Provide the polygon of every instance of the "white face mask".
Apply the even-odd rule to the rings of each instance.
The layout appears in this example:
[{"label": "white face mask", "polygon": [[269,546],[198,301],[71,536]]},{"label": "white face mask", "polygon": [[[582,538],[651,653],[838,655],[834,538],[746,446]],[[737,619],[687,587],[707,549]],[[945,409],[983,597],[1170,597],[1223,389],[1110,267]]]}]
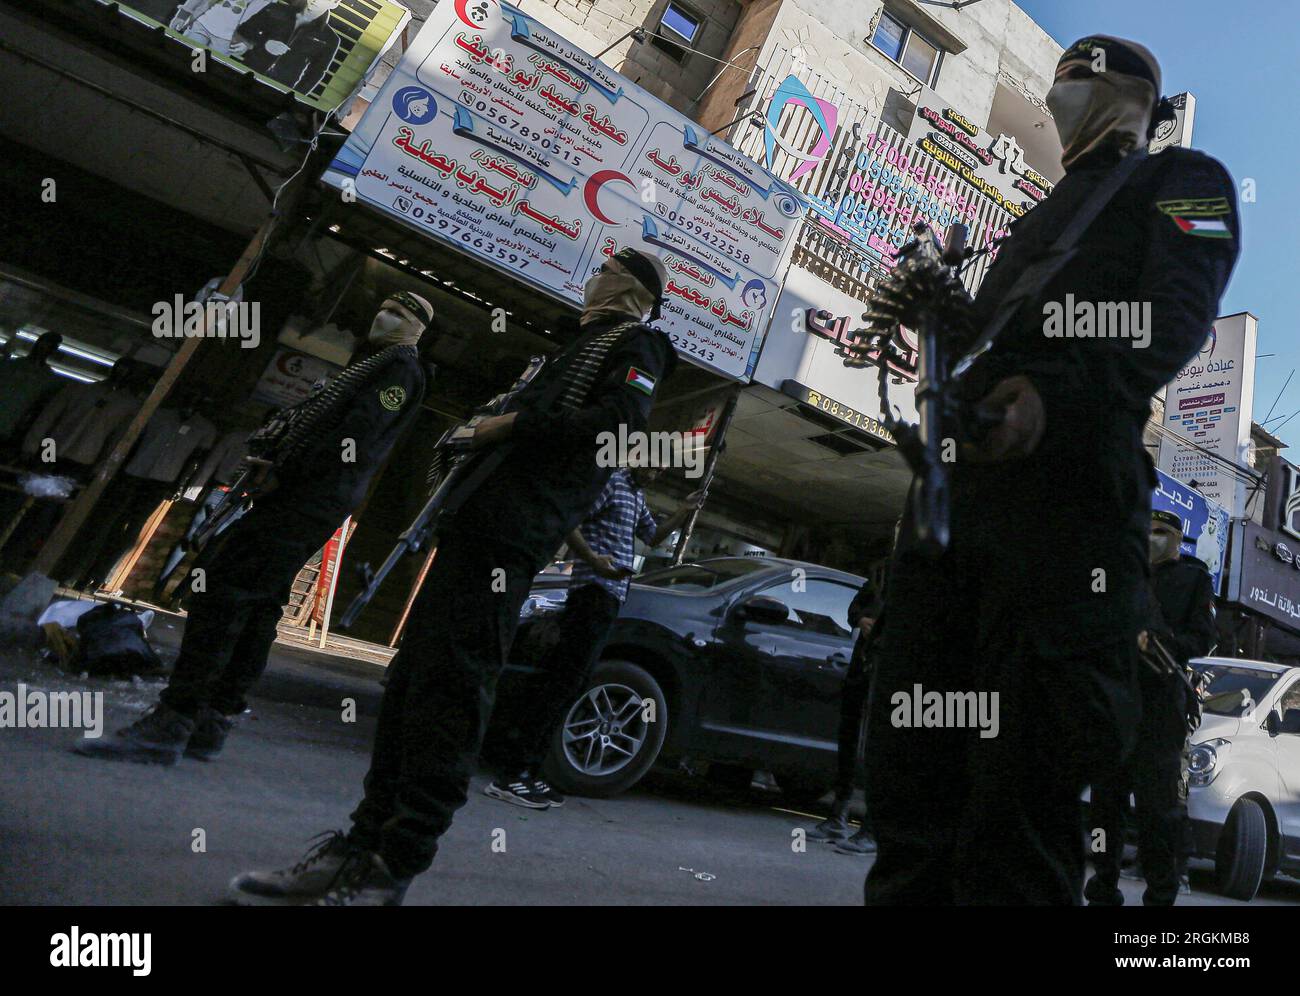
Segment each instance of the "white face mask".
[{"label": "white face mask", "polygon": [[393,310],[383,310],[376,315],[368,335],[369,343],[376,346],[385,346],[399,344],[416,344],[423,329],[416,322]]},{"label": "white face mask", "polygon": [[1068,149],[1076,137],[1096,97],[1098,88],[1095,80],[1069,80],[1054,83],[1046,95],[1046,103],[1053,116],[1063,149]]},{"label": "white face mask", "polygon": [[1179,538],[1168,534],[1152,532],[1149,537],[1149,563],[1156,564],[1175,558],[1179,555],[1181,544]]},{"label": "white face mask", "polygon": [[599,271],[584,284],[584,298],[583,321],[588,321],[598,317],[625,316],[642,320],[652,307],[653,301],[650,293],[635,277],[623,272]]}]

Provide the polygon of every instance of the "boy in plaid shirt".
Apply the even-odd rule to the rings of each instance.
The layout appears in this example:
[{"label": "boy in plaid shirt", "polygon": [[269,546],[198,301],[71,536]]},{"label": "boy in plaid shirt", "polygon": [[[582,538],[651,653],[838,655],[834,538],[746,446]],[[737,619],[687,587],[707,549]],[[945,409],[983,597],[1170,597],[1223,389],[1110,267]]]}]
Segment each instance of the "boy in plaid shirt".
[{"label": "boy in plaid shirt", "polygon": [[658,475],[658,468],[615,469],[583,523],[567,536],[567,543],[576,556],[560,625],[560,639],[540,666],[544,676],[539,699],[522,720],[518,752],[512,762],[502,766],[505,772],[483,789],[486,795],[529,808],[544,809],[563,805],[564,796],[537,776],[553,733],[599,658],[627,594],[634,561],[636,538],[653,548],[683,524],[704,496],[698,492],[691,495],[682,507],[658,523],[648,508],[643,490]]}]

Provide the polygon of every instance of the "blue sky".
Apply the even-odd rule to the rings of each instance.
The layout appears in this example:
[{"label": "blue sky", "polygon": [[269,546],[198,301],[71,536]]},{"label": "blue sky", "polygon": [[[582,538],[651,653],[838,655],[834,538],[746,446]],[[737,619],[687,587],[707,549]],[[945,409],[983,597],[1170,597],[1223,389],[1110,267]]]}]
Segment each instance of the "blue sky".
[{"label": "blue sky", "polygon": [[[1220,308],[1221,315],[1249,311],[1259,319],[1254,417],[1263,420],[1292,368],[1300,368],[1300,218],[1296,190],[1300,143],[1293,117],[1300,90],[1300,7],[1291,0],[1236,0],[1229,4],[1198,0],[1015,0],[1062,46],[1093,32],[1139,40],[1154,52],[1162,66],[1165,94],[1192,91],[1197,101],[1192,145],[1223,162],[1237,182],[1239,198],[1244,178],[1255,180],[1256,202],[1240,204],[1243,232],[1242,252]],[[1272,414],[1289,414],[1300,408],[1300,374],[1298,370]],[[1279,431],[1282,440],[1300,445],[1299,414]]]}]

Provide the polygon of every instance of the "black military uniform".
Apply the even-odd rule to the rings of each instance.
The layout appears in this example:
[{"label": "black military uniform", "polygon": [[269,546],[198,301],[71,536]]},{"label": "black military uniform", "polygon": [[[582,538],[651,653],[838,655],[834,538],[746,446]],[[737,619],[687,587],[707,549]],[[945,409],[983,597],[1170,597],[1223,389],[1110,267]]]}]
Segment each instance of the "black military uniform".
[{"label": "black military uniform", "polygon": [[[352,816],[351,844],[381,856],[394,879],[406,880],[428,868],[455,811],[466,802],[468,786],[492,710],[497,679],[507,659],[522,605],[534,578],[589,509],[613,469],[597,465],[598,438],[603,432],[646,431],[653,393],[676,361],[671,342],[665,333],[640,323],[605,320],[585,324],[583,336],[559,355],[512,401],[509,410],[518,412],[505,459],[466,500],[448,526],[440,529],[435,559],[412,610],[399,653],[391,664],[363,800]],[[559,403],[546,402],[564,387]]]},{"label": "black military uniform", "polygon": [[254,507],[236,523],[200,559],[206,586],[191,598],[180,656],[161,700],[179,712],[192,716],[205,704],[223,715],[239,714],[246,708],[245,695],[262,673],[296,574],[362,501],[372,478],[419,409],[426,381],[415,347],[389,347],[389,357],[368,378],[339,420],[275,470],[277,487],[254,501]]},{"label": "black military uniform", "polygon": [[[881,850],[864,888],[868,903],[1078,903],[1083,879],[1079,797],[1097,767],[1117,764],[1137,721],[1134,668],[1140,592],[1145,581],[1150,490],[1156,481],[1141,438],[1152,394],[1196,353],[1212,324],[1238,249],[1235,187],[1222,165],[1202,153],[1173,147],[1144,161],[1081,236],[1078,254],[1033,300],[1026,300],[995,345],[971,372],[970,397],[979,399],[1008,375],[1026,375],[1042,397],[1047,428],[1032,455],[987,465],[957,460],[952,479],[952,543],[939,561],[924,560],[912,546],[910,524],[905,523],[889,576],[888,619],[868,708],[867,801]],[[1120,158],[1105,148],[1072,166],[1048,199],[1017,221],[984,280],[974,304],[976,328],[988,321],[1024,268],[1038,258]],[[929,690],[999,693],[1000,733],[988,739],[969,729],[897,728],[890,724],[895,693],[910,695],[916,682]],[[1136,349],[1129,340],[1047,338],[1043,304],[1077,302],[1150,302],[1150,346]],[[1223,236],[1197,235],[1191,216],[1220,223]]]},{"label": "black military uniform", "polygon": [[875,584],[868,578],[850,604],[848,612],[849,623],[857,630],[849,667],[846,671],[841,700],[841,712],[838,732],[836,802],[850,799],[858,776],[858,758],[864,711],[871,674],[869,664],[873,655],[872,648],[877,639],[875,627],[868,635],[856,629],[858,621],[864,617],[874,619],[878,627],[883,601]]},{"label": "black military uniform", "polygon": [[370,480],[417,412],[426,382],[414,345],[394,345],[353,367],[303,406],[294,446],[276,466],[276,485],[257,497],[251,510],[235,522],[200,557],[192,577],[193,593],[178,661],[158,705],[113,737],[79,742],[74,749],[85,756],[174,765],[183,753],[208,761],[221,751],[235,716],[246,708],[245,696],[263,672],[295,575],[363,499]]},{"label": "black military uniform", "polygon": [[[1181,756],[1187,733],[1188,688],[1177,676],[1158,674],[1149,666],[1138,667],[1141,712],[1136,745],[1125,768],[1093,784],[1091,791],[1090,828],[1103,831],[1105,847],[1092,855],[1095,872],[1084,891],[1090,905],[1122,905],[1123,897],[1117,888],[1123,847],[1123,826],[1131,788],[1136,804],[1139,858],[1147,885],[1144,905],[1173,905],[1179,889],[1179,850],[1184,831],[1185,803],[1180,800]],[[1203,562],[1185,554],[1153,566],[1143,628],[1158,639],[1180,665],[1209,652],[1215,641],[1212,579]]]}]

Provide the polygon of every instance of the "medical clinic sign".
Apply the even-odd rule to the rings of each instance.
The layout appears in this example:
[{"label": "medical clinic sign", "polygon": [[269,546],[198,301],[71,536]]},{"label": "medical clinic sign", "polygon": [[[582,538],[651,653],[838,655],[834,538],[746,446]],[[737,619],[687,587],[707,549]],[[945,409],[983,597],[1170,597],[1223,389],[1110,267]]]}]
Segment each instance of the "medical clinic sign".
[{"label": "medical clinic sign", "polygon": [[438,241],[445,242],[556,298],[579,305],[584,284],[606,258],[627,245],[659,255],[670,274],[661,325],[684,356],[727,377],[744,380],[751,372],[803,202],[797,192],[752,161],[510,4],[493,0],[446,0],[438,5],[358,126],[324,175],[324,180]]},{"label": "medical clinic sign", "polygon": [[1257,320],[1247,312],[1217,319],[1196,356],[1175,377],[1165,389],[1164,426],[1175,434],[1174,438],[1162,437],[1157,465],[1177,480],[1188,482],[1207,498],[1229,509],[1233,518],[1243,517],[1246,491],[1245,474],[1234,474],[1229,465],[1246,465],[1253,401]]}]

